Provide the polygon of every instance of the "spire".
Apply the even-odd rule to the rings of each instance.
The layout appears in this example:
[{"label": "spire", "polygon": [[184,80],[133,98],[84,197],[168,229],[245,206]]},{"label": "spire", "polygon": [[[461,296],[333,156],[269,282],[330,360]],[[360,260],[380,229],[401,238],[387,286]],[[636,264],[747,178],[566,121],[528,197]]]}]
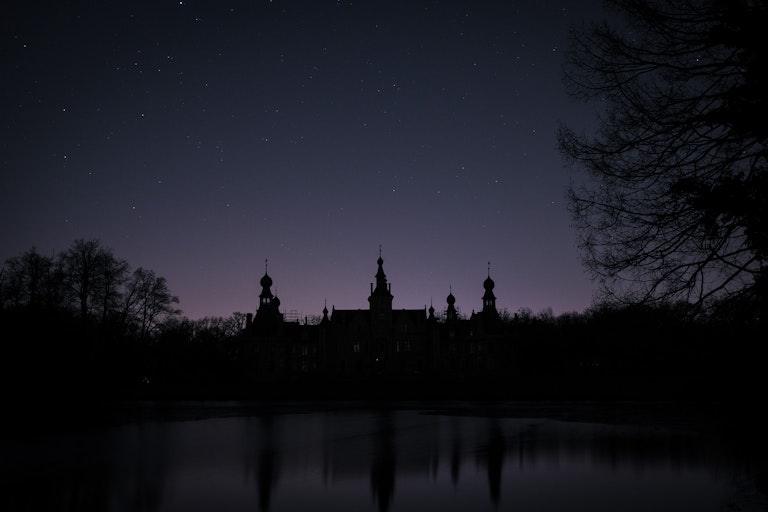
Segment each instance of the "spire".
[{"label": "spire", "polygon": [[446,315],[446,321],[453,321],[458,319],[458,315],[456,309],[454,305],[456,300],[452,292],[452,286],[449,285],[449,294],[446,299],[447,304]]},{"label": "spire", "polygon": [[383,270],[383,259],[381,255],[381,244],[379,247],[379,256],[377,261],[378,267],[377,273],[375,275],[376,280],[376,284],[375,288],[372,292],[372,295],[383,295],[387,296],[390,295],[390,289],[387,283],[386,275]]},{"label": "spire", "polygon": [[321,324],[325,325],[325,324],[329,323],[327,304],[327,299],[324,299],[324,307],[322,311],[323,312],[323,316],[321,322]]},{"label": "spire", "polygon": [[262,290],[259,296],[259,307],[256,313],[256,319],[261,325],[265,325],[265,322],[278,322],[283,319],[279,312],[280,302],[279,298],[270,290],[273,284],[273,280],[268,273],[268,260],[264,259],[265,268],[265,272],[260,281]]},{"label": "spire", "polygon": [[273,283],[272,279],[268,274],[268,261],[269,260],[265,259],[265,272],[263,276],[260,281],[260,285],[262,286],[262,291],[259,296],[260,298],[260,305],[269,304],[274,297],[270,289]]},{"label": "spire", "polygon": [[493,292],[495,285],[494,281],[490,278],[490,260],[488,263],[488,271],[487,278],[483,281],[483,286],[485,290],[484,294],[482,298],[483,302],[483,312],[486,313],[497,314],[496,306],[495,302],[496,298]]},{"label": "spire", "polygon": [[387,282],[386,275],[383,269],[383,259],[381,255],[381,246],[379,246],[379,256],[377,260],[378,269],[375,276],[376,280],[375,289],[373,283],[371,283],[371,294],[368,299],[371,312],[375,314],[376,318],[382,321],[391,316],[393,295],[391,293],[391,289]]}]

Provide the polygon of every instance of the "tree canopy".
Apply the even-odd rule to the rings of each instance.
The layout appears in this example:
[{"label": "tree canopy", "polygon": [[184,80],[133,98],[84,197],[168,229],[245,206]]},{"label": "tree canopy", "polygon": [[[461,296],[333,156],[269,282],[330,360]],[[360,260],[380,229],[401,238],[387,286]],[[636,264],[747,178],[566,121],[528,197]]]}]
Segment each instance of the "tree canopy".
[{"label": "tree canopy", "polygon": [[180,301],[170,292],[165,278],[158,276],[151,270],[140,268],[131,271],[128,261],[118,258],[98,240],[88,240],[78,239],[66,250],[50,257],[39,254],[34,247],[21,255],[9,258],[6,262],[0,275],[0,310],[11,310],[24,308],[49,312],[64,311],[74,314],[82,321],[94,321],[102,325],[109,323],[122,329],[124,333],[145,338],[153,332],[161,321],[179,313],[173,306]]},{"label": "tree canopy", "polygon": [[567,87],[575,97],[598,106],[599,128],[594,134],[582,134],[564,125],[559,132],[560,150],[569,163],[586,172],[586,179],[576,179],[569,191],[569,204],[579,233],[586,266],[602,284],[606,298],[644,302],[685,300],[697,310],[728,305],[749,306],[757,319],[765,308],[766,282],[764,264],[768,249],[768,235],[766,227],[768,108],[768,53],[764,44],[764,31],[768,23],[768,6],[765,1],[677,0],[608,0],[606,4],[614,18],[574,29],[564,72]]}]

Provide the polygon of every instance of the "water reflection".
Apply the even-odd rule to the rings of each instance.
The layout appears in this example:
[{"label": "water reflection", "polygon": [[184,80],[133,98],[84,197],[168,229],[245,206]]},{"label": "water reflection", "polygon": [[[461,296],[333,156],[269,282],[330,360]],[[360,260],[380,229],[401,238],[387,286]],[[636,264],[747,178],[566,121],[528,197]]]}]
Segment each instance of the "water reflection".
[{"label": "water reflection", "polygon": [[0,438],[0,510],[254,510],[424,510],[552,510],[587,508],[594,510],[724,510],[743,506],[748,502],[765,503],[765,496],[752,484],[754,475],[763,474],[764,454],[744,448],[744,442],[716,430],[656,422],[645,424],[559,421],[550,417],[518,417],[438,414],[419,409],[304,409],[272,411],[258,407],[242,410],[232,406],[226,410],[169,417],[164,414],[120,426],[41,436]]},{"label": "water reflection", "polygon": [[389,508],[390,501],[394,495],[395,485],[396,462],[393,419],[391,412],[387,411],[380,414],[377,419],[376,428],[373,438],[373,451],[370,475],[371,481],[371,489],[374,499],[378,504],[379,511],[386,512]]},{"label": "water reflection", "polygon": [[504,462],[505,454],[505,443],[503,431],[497,420],[491,420],[488,427],[488,439],[487,444],[484,450],[480,452],[480,464],[486,466],[487,470],[490,498],[494,506],[498,506],[500,498],[501,480],[502,467]]},{"label": "water reflection", "polygon": [[269,511],[272,491],[276,486],[279,475],[279,453],[277,448],[280,444],[276,429],[274,416],[270,415],[258,418],[256,427],[257,431],[254,435],[245,435],[245,443],[255,442],[255,464],[252,466],[250,457],[247,458],[245,463],[246,479],[255,473],[258,495],[258,501],[259,511]]}]

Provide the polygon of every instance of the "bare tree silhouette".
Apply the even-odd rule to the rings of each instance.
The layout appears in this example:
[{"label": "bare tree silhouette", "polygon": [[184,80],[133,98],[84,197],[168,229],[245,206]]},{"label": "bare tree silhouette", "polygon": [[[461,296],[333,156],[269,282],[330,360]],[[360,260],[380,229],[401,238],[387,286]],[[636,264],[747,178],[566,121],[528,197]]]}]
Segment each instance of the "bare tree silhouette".
[{"label": "bare tree silhouette", "polygon": [[768,8],[765,1],[671,0],[608,0],[618,16],[612,24],[604,22],[573,31],[571,49],[565,68],[565,81],[573,96],[599,106],[599,132],[585,136],[564,125],[559,131],[559,145],[564,158],[587,172],[588,179],[570,186],[569,203],[580,234],[585,261],[609,300],[656,301],[684,300],[700,309],[735,302],[765,309],[765,259],[768,252],[768,234],[765,223],[768,180],[766,176],[768,97],[768,52],[763,44]]}]

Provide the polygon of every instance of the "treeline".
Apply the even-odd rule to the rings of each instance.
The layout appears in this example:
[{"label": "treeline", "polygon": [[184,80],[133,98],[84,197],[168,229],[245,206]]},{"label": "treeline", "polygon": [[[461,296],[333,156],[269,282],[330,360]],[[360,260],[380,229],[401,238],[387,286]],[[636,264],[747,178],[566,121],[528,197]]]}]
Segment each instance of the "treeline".
[{"label": "treeline", "polygon": [[184,317],[177,307],[179,300],[171,291],[165,278],[146,268],[134,268],[97,239],[78,239],[62,252],[44,256],[34,247],[21,254],[7,259],[0,270],[0,332],[3,342],[3,356],[0,365],[2,396],[11,401],[85,402],[94,398],[126,398],[159,396],[159,389],[189,389],[188,396],[204,392],[208,383],[219,389],[217,382],[231,373],[230,351],[223,347],[237,338],[245,324],[245,314],[234,313],[229,317],[210,317],[194,320]]},{"label": "treeline", "polygon": [[[713,400],[729,402],[764,400],[761,383],[765,372],[764,338],[761,326],[731,311],[726,315],[692,315],[688,303],[621,304],[599,303],[583,311],[555,315],[548,309],[535,313],[526,307],[515,312],[501,311],[501,325],[496,334],[509,349],[496,344],[491,358],[504,358],[510,356],[508,370],[502,373],[438,375],[427,367],[422,375],[348,378],[318,373],[306,377],[286,376],[281,380],[261,380],[239,357],[244,344],[250,342],[243,334],[244,316],[238,313],[228,318],[209,318],[194,322],[184,319],[166,322],[157,342],[157,360],[167,365],[157,372],[155,384],[158,391],[179,397],[233,398],[366,399],[371,398],[428,399],[661,400]],[[466,358],[477,357],[466,345]]]},{"label": "treeline", "polygon": [[[66,251],[46,257],[33,249],[6,261],[0,274],[0,330],[3,339],[2,378],[3,394],[9,399],[88,400],[92,398],[239,398],[262,397],[274,390],[289,390],[295,398],[307,397],[321,389],[334,390],[354,389],[347,381],[323,388],[323,374],[314,375],[315,382],[253,388],[253,373],[240,358],[246,314],[192,320],[182,316],[164,278],[147,269],[131,267],[96,240],[77,240]],[[744,321],[738,315],[691,317],[685,304],[667,304],[614,306],[602,303],[582,312],[555,315],[546,310],[536,314],[524,308],[514,313],[502,312],[504,340],[513,348],[508,380],[492,383],[437,383],[424,379],[403,384],[405,396],[415,397],[420,389],[437,389],[444,393],[473,391],[500,398],[561,398],[592,397],[597,390],[605,396],[636,398],[650,390],[657,396],[678,392],[694,396],[711,396],[713,392],[754,394],[753,384],[764,371],[761,324]]]},{"label": "treeline", "polygon": [[132,269],[127,261],[118,257],[98,240],[75,240],[70,247],[58,254],[42,255],[34,248],[6,260],[0,272],[0,327],[3,339],[2,381],[4,394],[11,399],[34,397],[65,397],[75,400],[97,395],[109,395],[130,387],[152,362],[148,349],[163,323],[179,314],[175,306],[179,300],[170,292],[166,279],[145,268]]},{"label": "treeline", "polygon": [[98,240],[81,240],[77,240],[65,251],[49,256],[41,255],[34,247],[19,256],[8,258],[0,272],[0,307],[4,313],[23,313],[39,315],[55,314],[76,319],[83,325],[107,327],[117,333],[143,339],[152,336],[161,321],[178,313],[172,306],[180,301],[170,293],[165,277],[158,276],[151,270],[140,268],[133,270],[126,260],[117,257]]},{"label": "treeline", "polygon": [[596,304],[582,313],[571,313],[558,316],[547,315],[520,316],[512,321],[512,338],[517,340],[518,378],[519,392],[509,394],[520,398],[643,399],[670,400],[674,399],[727,401],[764,400],[761,381],[765,371],[764,342],[760,325],[722,316],[691,316],[688,304]]}]

